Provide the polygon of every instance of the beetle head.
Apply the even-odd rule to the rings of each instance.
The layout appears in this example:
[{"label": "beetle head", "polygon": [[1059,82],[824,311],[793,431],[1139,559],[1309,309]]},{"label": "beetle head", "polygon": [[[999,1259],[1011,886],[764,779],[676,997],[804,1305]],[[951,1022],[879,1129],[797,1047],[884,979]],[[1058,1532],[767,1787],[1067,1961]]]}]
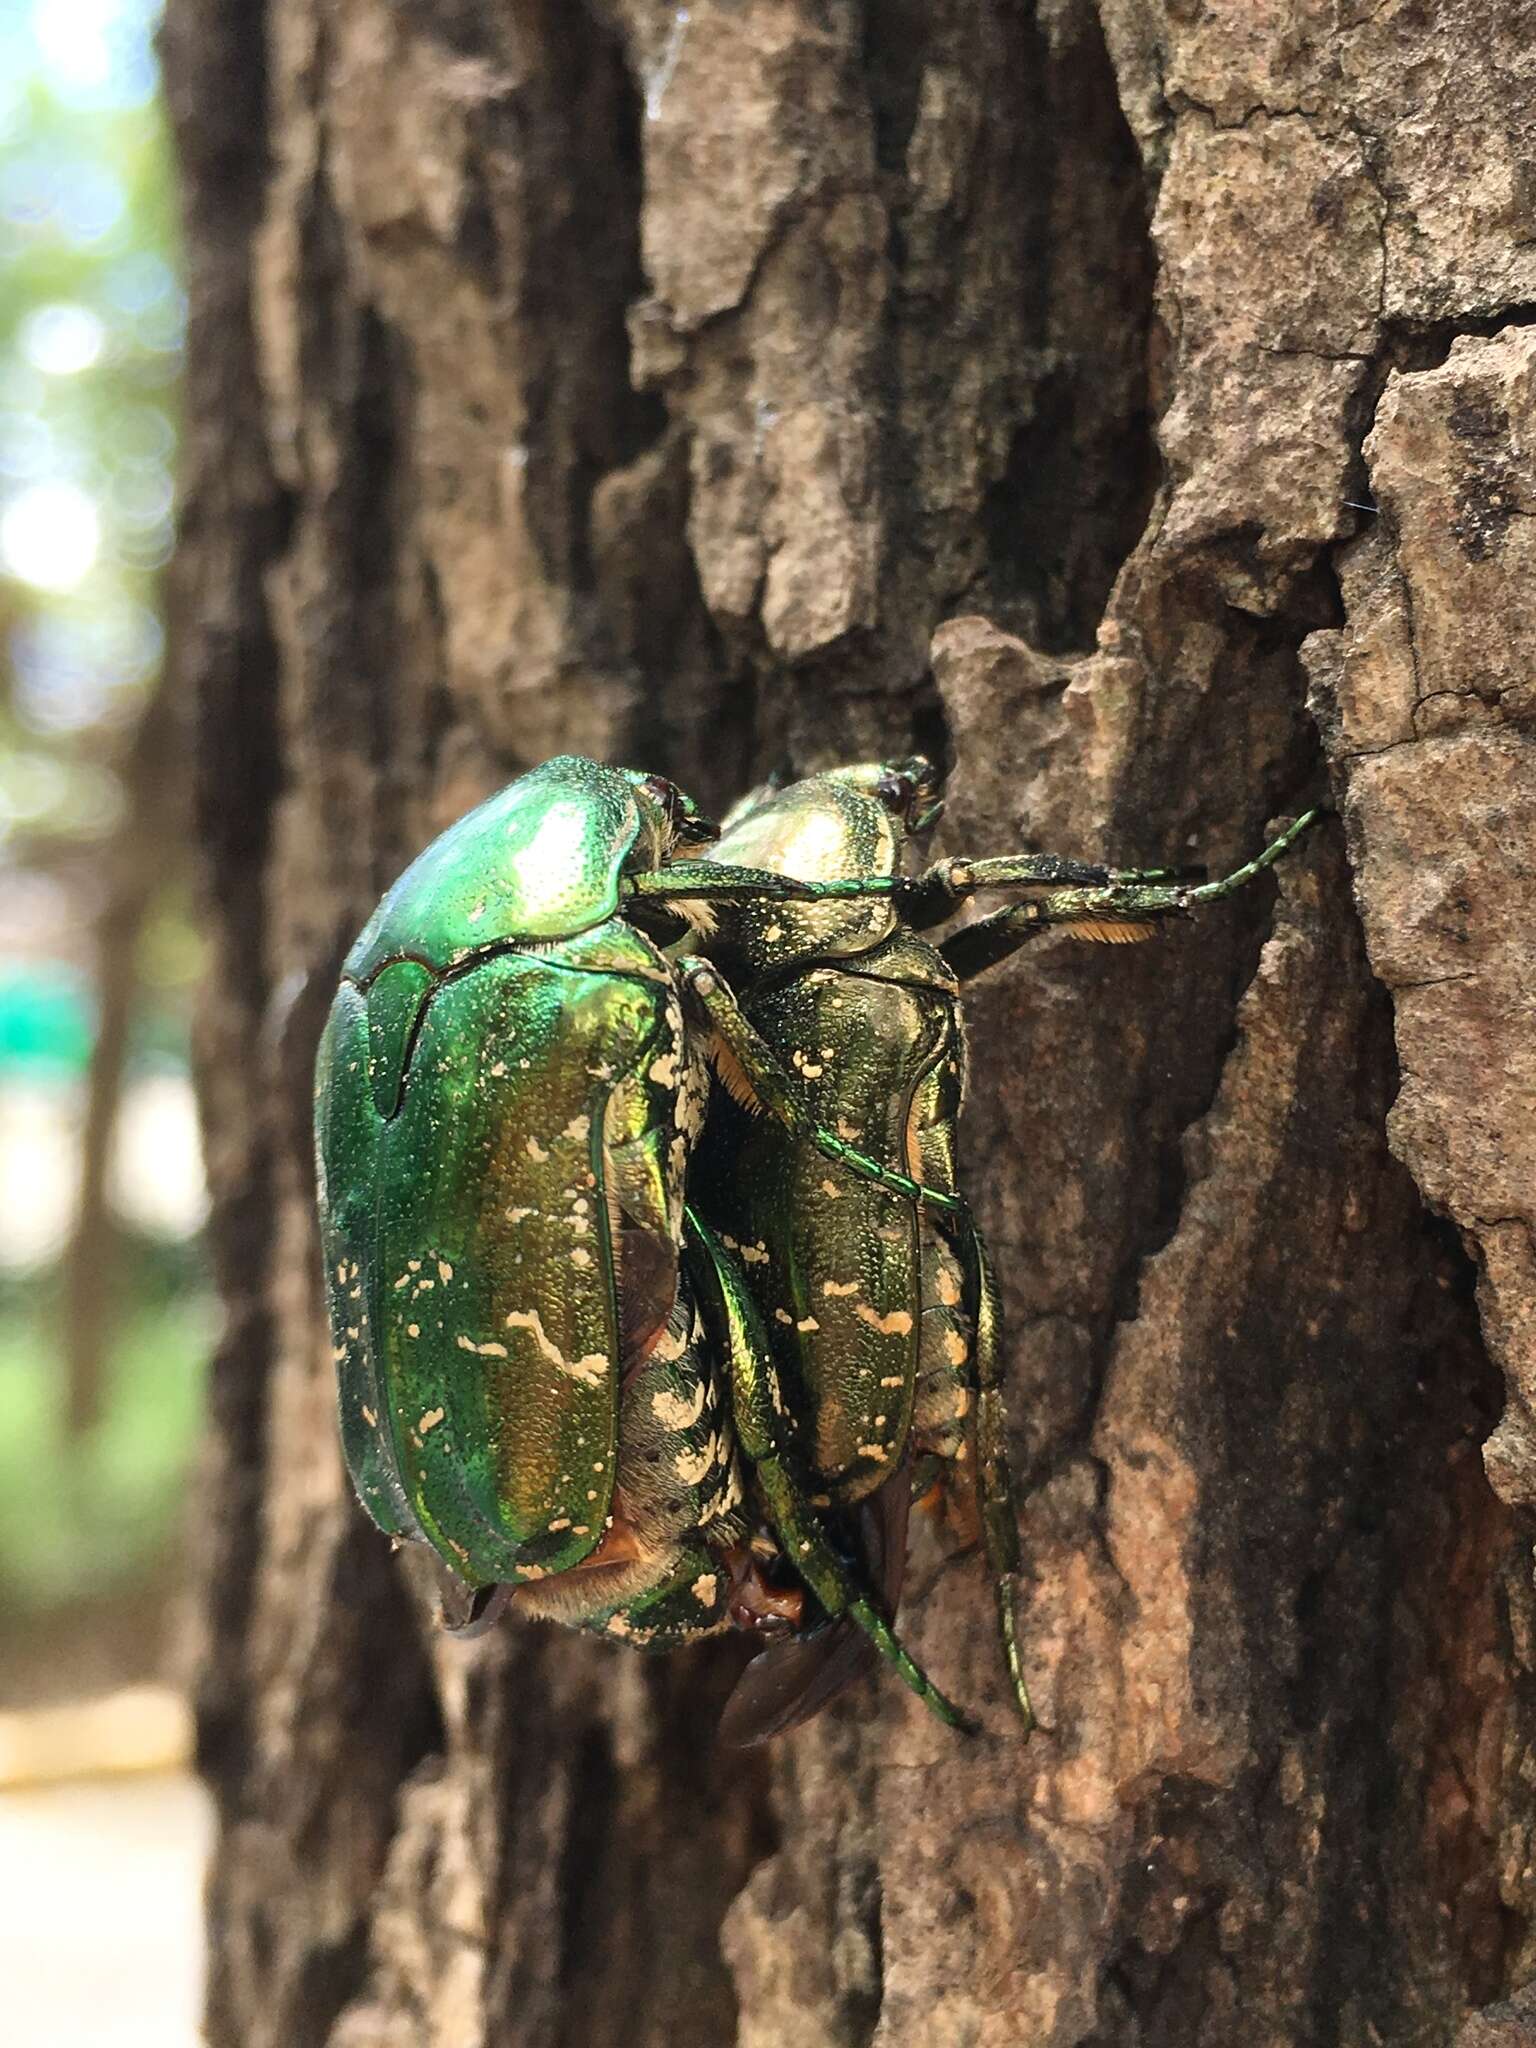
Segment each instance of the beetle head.
[{"label": "beetle head", "polygon": [[664,861],[677,853],[690,851],[711,843],[718,837],[719,827],[702,816],[692,798],[668,779],[652,775],[638,781],[635,792],[644,818],[654,837],[657,860]]},{"label": "beetle head", "polygon": [[926,756],[915,755],[839,771],[836,777],[877,800],[913,834],[927,832],[937,823],[944,809],[942,772]]}]

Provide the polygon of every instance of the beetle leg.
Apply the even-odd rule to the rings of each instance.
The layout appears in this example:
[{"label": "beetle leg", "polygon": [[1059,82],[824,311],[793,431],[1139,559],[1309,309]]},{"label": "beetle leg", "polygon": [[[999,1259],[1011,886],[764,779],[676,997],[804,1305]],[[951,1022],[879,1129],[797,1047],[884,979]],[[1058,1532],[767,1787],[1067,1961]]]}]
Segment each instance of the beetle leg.
[{"label": "beetle leg", "polygon": [[913,929],[924,929],[949,917],[960,903],[986,889],[1071,885],[1085,887],[1103,887],[1119,876],[1102,864],[1085,863],[1049,854],[976,859],[952,858],[937,862],[918,877],[904,883],[899,892],[903,918]]},{"label": "beetle leg", "polygon": [[627,897],[666,904],[675,901],[729,902],[745,901],[814,902],[830,898],[892,897],[908,886],[889,873],[829,882],[807,881],[777,872],[704,860],[672,862],[628,877]]},{"label": "beetle leg", "polygon": [[921,1184],[861,1152],[816,1121],[802,1099],[788,1070],[746,1017],[715,969],[706,961],[691,955],[677,963],[684,986],[704,1009],[714,1038],[710,1055],[724,1086],[750,1109],[767,1111],[788,1129],[849,1170],[908,1198],[951,1213],[968,1214],[961,1197]]},{"label": "beetle leg", "polygon": [[[1009,907],[956,932],[938,948],[963,982],[1009,957],[1036,934],[1054,927],[1090,941],[1125,944],[1151,936],[1164,919],[1186,917],[1195,909],[1226,899],[1276,862],[1319,815],[1311,809],[1300,816],[1252,860],[1219,880],[1194,886],[1117,880],[1100,887],[1062,887]],[[991,864],[979,862],[967,865],[978,871]]]},{"label": "beetle leg", "polygon": [[832,1547],[791,1468],[789,1433],[776,1372],[751,1300],[709,1232],[689,1210],[687,1240],[703,1285],[711,1290],[720,1305],[719,1333],[724,1345],[736,1436],[755,1473],[786,1556],[831,1616],[847,1615],[869,1638],[915,1694],[947,1725],[967,1729],[972,1725],[916,1664],[876,1605],[873,1590]]},{"label": "beetle leg", "polygon": [[444,1633],[459,1640],[473,1639],[487,1633],[505,1612],[516,1590],[512,1584],[498,1583],[480,1587],[471,1592],[459,1586],[444,1594],[439,1611],[439,1624]]},{"label": "beetle leg", "polygon": [[1252,860],[1217,882],[1192,882],[1199,869],[1121,869],[1077,862],[1050,855],[945,860],[897,890],[903,919],[916,930],[941,921],[972,895],[990,890],[1045,887],[1052,893],[1018,908],[1017,926],[1027,938],[1031,924],[1091,921],[1097,913],[1107,920],[1143,921],[1183,913],[1199,904],[1223,900],[1274,863],[1314,820],[1318,812],[1309,809]]},{"label": "beetle leg", "polygon": [[979,891],[1069,884],[1084,887],[1157,883],[1186,870],[1122,870],[1048,855],[941,861],[915,880],[887,873],[808,880],[773,871],[713,861],[677,861],[628,877],[625,897],[631,904],[673,911],[687,925],[679,905],[760,901],[804,903],[895,898],[905,922],[919,930],[948,918],[959,903]]},{"label": "beetle leg", "polygon": [[1017,1595],[1021,1564],[1017,1517],[1007,1450],[1007,1422],[1002,1380],[1003,1370],[1000,1341],[1000,1304],[995,1279],[979,1233],[973,1228],[967,1232],[967,1251],[976,1298],[975,1317],[976,1444],[983,1545],[993,1575],[1000,1638],[1011,1685],[1027,1734],[1036,1724],[1022,1663],[1017,1623]]}]

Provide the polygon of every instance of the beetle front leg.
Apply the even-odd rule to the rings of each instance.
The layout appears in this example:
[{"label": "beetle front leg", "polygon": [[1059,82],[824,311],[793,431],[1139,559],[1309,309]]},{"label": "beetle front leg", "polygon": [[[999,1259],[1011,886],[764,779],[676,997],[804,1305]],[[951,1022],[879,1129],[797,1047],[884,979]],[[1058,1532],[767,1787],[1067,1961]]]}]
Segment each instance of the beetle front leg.
[{"label": "beetle front leg", "polygon": [[889,873],[829,882],[806,881],[781,873],[702,860],[671,862],[662,867],[637,873],[627,880],[627,899],[666,904],[676,902],[814,902],[828,899],[894,897],[908,885]]},{"label": "beetle front leg", "polygon": [[905,922],[918,930],[943,921],[961,901],[980,891],[1069,884],[1087,887],[1126,882],[1158,882],[1185,870],[1123,870],[1043,855],[942,861],[915,880],[887,873],[810,881],[774,871],[706,861],[678,861],[628,877],[625,893],[627,903],[675,910],[681,904],[772,902],[809,904],[855,900],[896,899]]},{"label": "beetle front leg", "polygon": [[[1305,812],[1250,862],[1214,883],[1192,882],[1203,870],[1183,868],[1125,869],[1076,862],[1051,855],[1010,856],[974,860],[958,858],[940,862],[897,891],[904,920],[918,930],[939,922],[975,894],[1001,889],[1047,888],[1052,894],[1034,900],[1037,905],[1056,906],[1048,916],[1032,922],[1071,922],[1101,909],[1105,915],[1147,919],[1180,914],[1193,905],[1222,900],[1273,864],[1317,817],[1316,809]],[[1027,937],[1027,906],[1020,906],[1019,925]]]},{"label": "beetle front leg", "polygon": [[1126,943],[1148,937],[1165,919],[1187,917],[1196,909],[1227,899],[1277,862],[1319,816],[1313,808],[1303,813],[1249,862],[1214,882],[1189,886],[1115,880],[1102,887],[1061,887],[1007,908],[954,934],[938,948],[963,982],[1000,962],[1041,931],[1054,927],[1097,942]]},{"label": "beetle front leg", "polygon": [[962,903],[977,894],[994,891],[1066,886],[1081,888],[1157,885],[1204,880],[1204,868],[1121,869],[1044,854],[975,859],[955,858],[936,863],[913,881],[903,882],[897,892],[903,919],[914,929],[926,929],[949,918]]}]

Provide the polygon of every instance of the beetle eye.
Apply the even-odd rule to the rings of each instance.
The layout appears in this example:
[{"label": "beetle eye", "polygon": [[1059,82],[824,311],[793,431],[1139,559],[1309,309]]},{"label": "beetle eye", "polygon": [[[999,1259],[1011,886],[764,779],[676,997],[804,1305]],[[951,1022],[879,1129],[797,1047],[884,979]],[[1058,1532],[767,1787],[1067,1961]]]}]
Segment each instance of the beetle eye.
[{"label": "beetle eye", "polygon": [[876,794],[885,807],[895,815],[905,816],[910,806],[915,793],[915,785],[909,776],[895,771],[887,771],[881,776],[876,788]]},{"label": "beetle eye", "polygon": [[675,845],[704,845],[718,837],[718,826],[700,816],[689,798],[673,783],[664,777],[650,776],[641,785],[641,790],[661,807],[669,839]]},{"label": "beetle eye", "polygon": [[673,783],[660,776],[649,776],[641,785],[642,790],[662,807],[669,827],[675,827],[685,808],[681,793]]}]

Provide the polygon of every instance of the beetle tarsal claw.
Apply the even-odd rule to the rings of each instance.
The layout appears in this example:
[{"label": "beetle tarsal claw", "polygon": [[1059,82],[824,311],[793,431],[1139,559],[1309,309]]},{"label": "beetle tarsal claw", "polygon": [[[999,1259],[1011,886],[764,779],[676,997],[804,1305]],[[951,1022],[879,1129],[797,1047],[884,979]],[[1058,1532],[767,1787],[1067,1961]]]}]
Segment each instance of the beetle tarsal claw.
[{"label": "beetle tarsal claw", "polygon": [[462,1604],[450,1604],[450,1597],[445,1595],[439,1607],[439,1623],[445,1633],[459,1640],[473,1639],[487,1633],[507,1609],[515,1591],[514,1586],[498,1583],[467,1591],[467,1598],[461,1593]]}]

